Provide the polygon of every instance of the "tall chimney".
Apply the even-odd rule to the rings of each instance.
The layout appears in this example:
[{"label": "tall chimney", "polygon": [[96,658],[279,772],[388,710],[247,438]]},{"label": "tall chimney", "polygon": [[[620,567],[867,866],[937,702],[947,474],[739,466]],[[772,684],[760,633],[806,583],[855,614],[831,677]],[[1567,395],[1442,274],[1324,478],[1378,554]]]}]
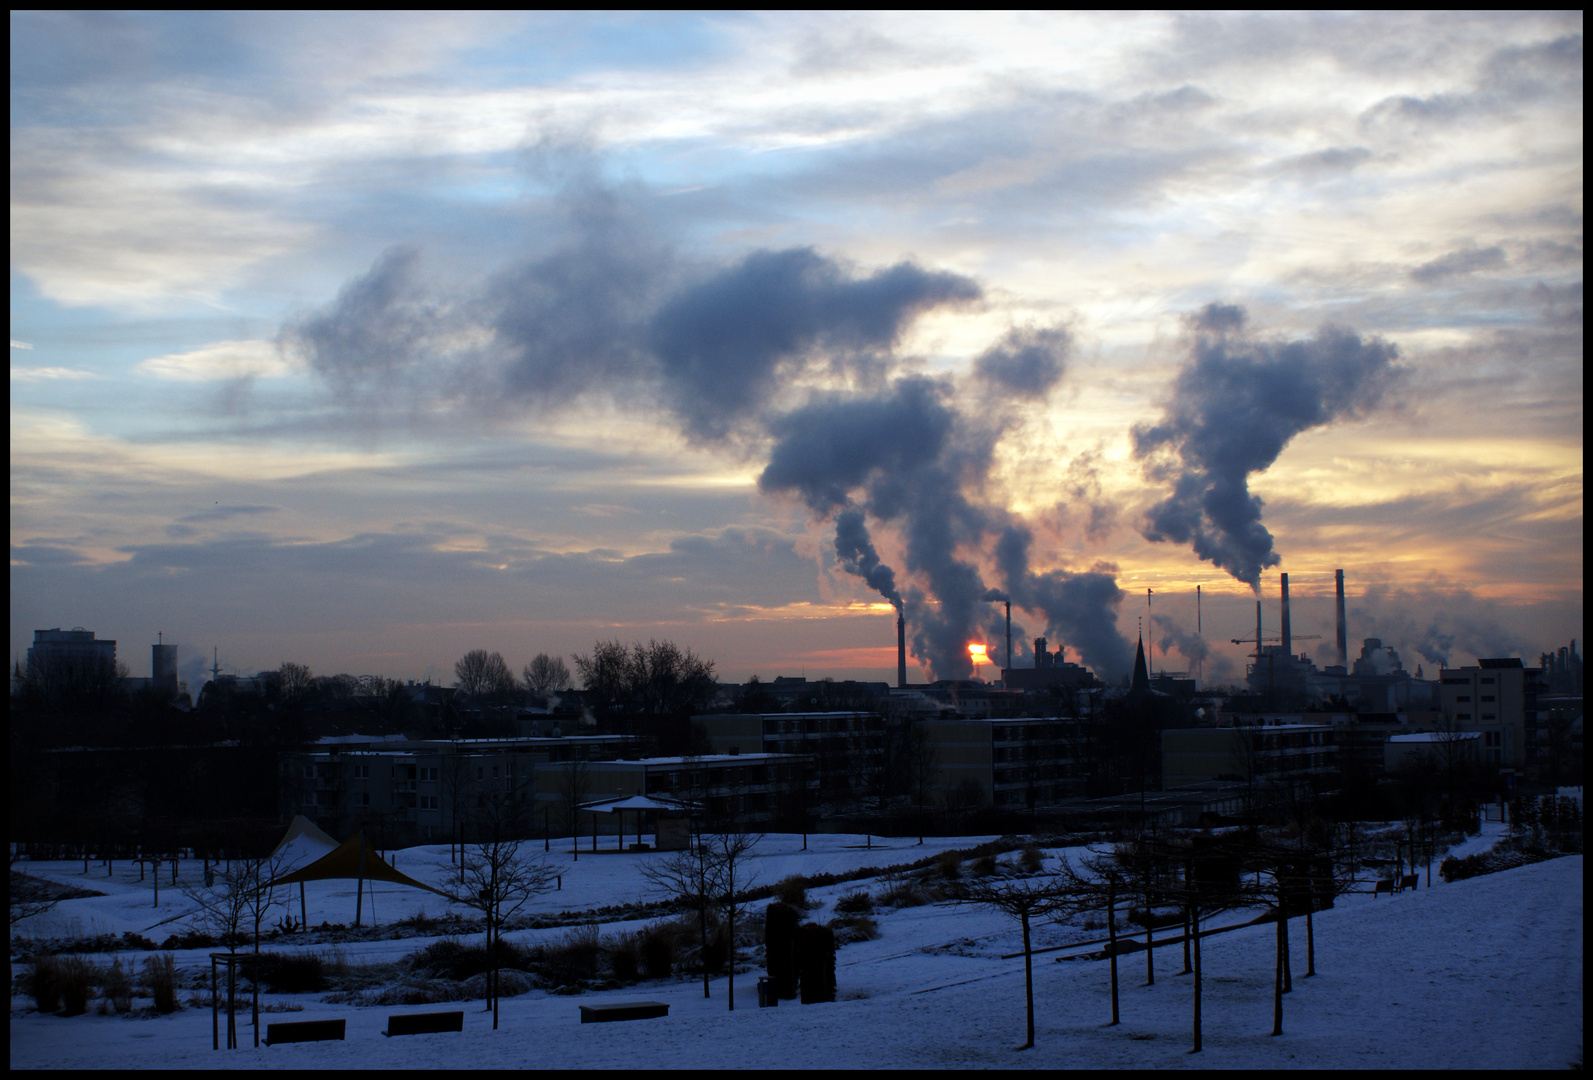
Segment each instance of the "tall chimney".
[{"label": "tall chimney", "polygon": [[1287,572],[1281,575],[1281,641],[1284,657],[1292,656],[1292,643],[1288,576]]},{"label": "tall chimney", "polygon": [[1256,635],[1255,639],[1257,645],[1256,656],[1259,668],[1262,652],[1262,605],[1259,598],[1256,603]]},{"label": "tall chimney", "polygon": [[906,689],[906,658],[905,635],[905,621],[903,613],[899,611],[897,623],[898,649],[898,676],[897,687]]},{"label": "tall chimney", "polygon": [[1006,628],[1006,665],[1009,670],[1013,667],[1010,611],[1011,609],[1010,601],[1005,602]]},{"label": "tall chimney", "polygon": [[1336,632],[1336,641],[1341,665],[1348,669],[1346,608],[1345,603],[1344,572],[1341,568],[1335,571],[1336,577],[1336,609],[1337,613]]}]

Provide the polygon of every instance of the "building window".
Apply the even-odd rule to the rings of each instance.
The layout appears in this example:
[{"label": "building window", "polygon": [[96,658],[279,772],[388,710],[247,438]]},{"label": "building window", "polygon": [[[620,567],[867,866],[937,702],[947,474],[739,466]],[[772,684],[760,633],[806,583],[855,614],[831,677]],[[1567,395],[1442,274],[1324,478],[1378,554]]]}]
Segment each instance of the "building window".
[{"label": "building window", "polygon": [[1478,698],[1482,702],[1493,702],[1496,700],[1494,695],[1485,695]]},{"label": "building window", "polygon": [[1462,721],[1469,721],[1473,718],[1470,713],[1456,713],[1456,719]]},{"label": "building window", "polygon": [[369,764],[356,764],[354,767],[354,779],[369,780]]},{"label": "building window", "polygon": [[438,767],[422,767],[420,770],[420,779],[434,782],[438,780]]},{"label": "building window", "polygon": [[478,766],[476,770],[476,779],[479,781],[483,780],[485,772],[484,767]]},{"label": "building window", "polygon": [[369,806],[371,801],[369,792],[367,792],[357,794],[355,801],[357,806]]},{"label": "building window", "polygon": [[316,805],[316,799],[315,792],[311,791],[303,793],[301,800],[303,806],[312,807]]},{"label": "building window", "polygon": [[1472,700],[1469,695],[1463,695],[1457,696],[1456,701],[1463,703],[1468,703]]},{"label": "building window", "polygon": [[439,800],[438,796],[432,795],[422,795],[420,798],[420,809],[425,810],[435,810],[439,809]]}]

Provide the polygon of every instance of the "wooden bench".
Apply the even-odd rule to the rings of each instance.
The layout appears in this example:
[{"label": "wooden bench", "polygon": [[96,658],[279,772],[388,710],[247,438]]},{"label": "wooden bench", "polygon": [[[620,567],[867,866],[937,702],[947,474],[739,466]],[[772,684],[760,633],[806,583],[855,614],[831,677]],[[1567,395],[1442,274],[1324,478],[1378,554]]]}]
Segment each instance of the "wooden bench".
[{"label": "wooden bench", "polygon": [[388,1029],[382,1033],[387,1037],[430,1033],[463,1032],[463,1011],[443,1012],[389,1015]]},{"label": "wooden bench", "polygon": [[269,1023],[267,1027],[266,1046],[287,1043],[341,1040],[345,1039],[346,1018],[323,1020]]},{"label": "wooden bench", "polygon": [[1419,887],[1419,875],[1415,874],[1403,875],[1400,880],[1400,888],[1414,890]]},{"label": "wooden bench", "polygon": [[668,1016],[669,1004],[652,1001],[638,1001],[590,1006],[580,1005],[581,1024],[633,1020]]},{"label": "wooden bench", "polygon": [[1383,893],[1387,893],[1392,896],[1394,891],[1394,879],[1390,878],[1375,881],[1374,886],[1374,899],[1377,894]]}]

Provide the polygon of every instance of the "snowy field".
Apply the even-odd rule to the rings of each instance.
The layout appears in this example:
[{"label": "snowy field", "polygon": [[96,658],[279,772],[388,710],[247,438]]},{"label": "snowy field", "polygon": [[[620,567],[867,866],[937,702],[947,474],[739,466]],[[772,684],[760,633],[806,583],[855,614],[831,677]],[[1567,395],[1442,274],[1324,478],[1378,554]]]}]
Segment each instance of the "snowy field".
[{"label": "snowy field", "polygon": [[[1285,997],[1285,1035],[1271,1038],[1273,927],[1260,925],[1202,941],[1204,1052],[1190,1055],[1191,982],[1177,948],[1156,950],[1156,985],[1144,987],[1144,953],[1122,957],[1121,1025],[1111,1027],[1106,961],[1035,959],[1036,1048],[1018,1053],[1024,1030],[1022,959],[1000,959],[1022,947],[1018,924],[984,909],[948,905],[876,910],[881,937],[845,946],[837,955],[837,1002],[756,1008],[756,969],[737,976],[735,1012],[728,1012],[724,977],[704,1001],[700,978],[646,981],[624,989],[561,997],[538,991],[502,1000],[499,1031],[478,1002],[374,1009],[324,1004],[323,994],[263,995],[263,1001],[302,1006],[302,1011],[267,1014],[261,1021],[347,1018],[347,1041],[253,1048],[246,1011],[239,1019],[241,1050],[213,1052],[210,1009],[186,1007],[171,1016],[40,1016],[26,997],[13,996],[10,1029],[11,1068],[616,1068],[1013,1068],[1561,1068],[1582,1058],[1583,858],[1575,856],[1445,885],[1433,869],[1432,887],[1394,897],[1349,896],[1315,917],[1317,977],[1305,978],[1304,920],[1290,924],[1295,989]],[[158,909],[135,868],[67,863],[32,864],[28,872],[108,894],[68,901],[21,929],[38,936],[139,932],[157,941],[182,926],[189,901],[163,880]],[[971,847],[982,838],[875,841],[871,851],[860,836],[814,835],[803,853],[800,836],[770,835],[752,860],[757,881],[911,862],[941,849]],[[554,848],[564,886],[533,901],[533,911],[546,914],[656,898],[638,871],[651,854],[571,855]],[[465,1008],[465,1032],[384,1039],[389,1014]],[[668,1018],[582,1026],[578,1005],[652,999],[671,1005]],[[374,898],[382,926],[415,913],[444,914],[444,901],[433,894],[380,884]],[[322,882],[308,887],[309,920],[353,923],[354,883]],[[447,848],[425,847],[396,852],[397,868],[421,880],[438,881],[447,873]],[[340,945],[351,960],[397,959],[426,945],[427,938]],[[839,894],[882,885],[865,881],[810,890],[810,920],[827,921]],[[1083,937],[1079,928],[1040,925],[1035,947]],[[183,971],[209,970],[205,950],[177,953]],[[1487,849],[1500,827],[1493,825],[1454,854]],[[565,930],[509,934],[526,942]],[[641,924],[603,924],[604,935]],[[298,918],[297,890],[287,911]],[[184,862],[184,879],[200,873]]]}]

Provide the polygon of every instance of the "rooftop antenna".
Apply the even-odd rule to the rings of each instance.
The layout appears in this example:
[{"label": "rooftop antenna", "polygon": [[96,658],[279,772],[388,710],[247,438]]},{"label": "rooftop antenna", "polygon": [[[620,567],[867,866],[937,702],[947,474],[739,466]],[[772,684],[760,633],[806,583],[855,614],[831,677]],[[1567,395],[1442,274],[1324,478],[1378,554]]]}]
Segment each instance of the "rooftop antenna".
[{"label": "rooftop antenna", "polygon": [[[1203,627],[1201,617],[1201,586],[1197,584],[1197,636],[1203,638]],[[1203,679],[1203,656],[1197,660],[1197,678]]]},{"label": "rooftop antenna", "polygon": [[213,646],[213,654],[212,681],[218,680],[219,676],[218,651],[217,647]]}]

